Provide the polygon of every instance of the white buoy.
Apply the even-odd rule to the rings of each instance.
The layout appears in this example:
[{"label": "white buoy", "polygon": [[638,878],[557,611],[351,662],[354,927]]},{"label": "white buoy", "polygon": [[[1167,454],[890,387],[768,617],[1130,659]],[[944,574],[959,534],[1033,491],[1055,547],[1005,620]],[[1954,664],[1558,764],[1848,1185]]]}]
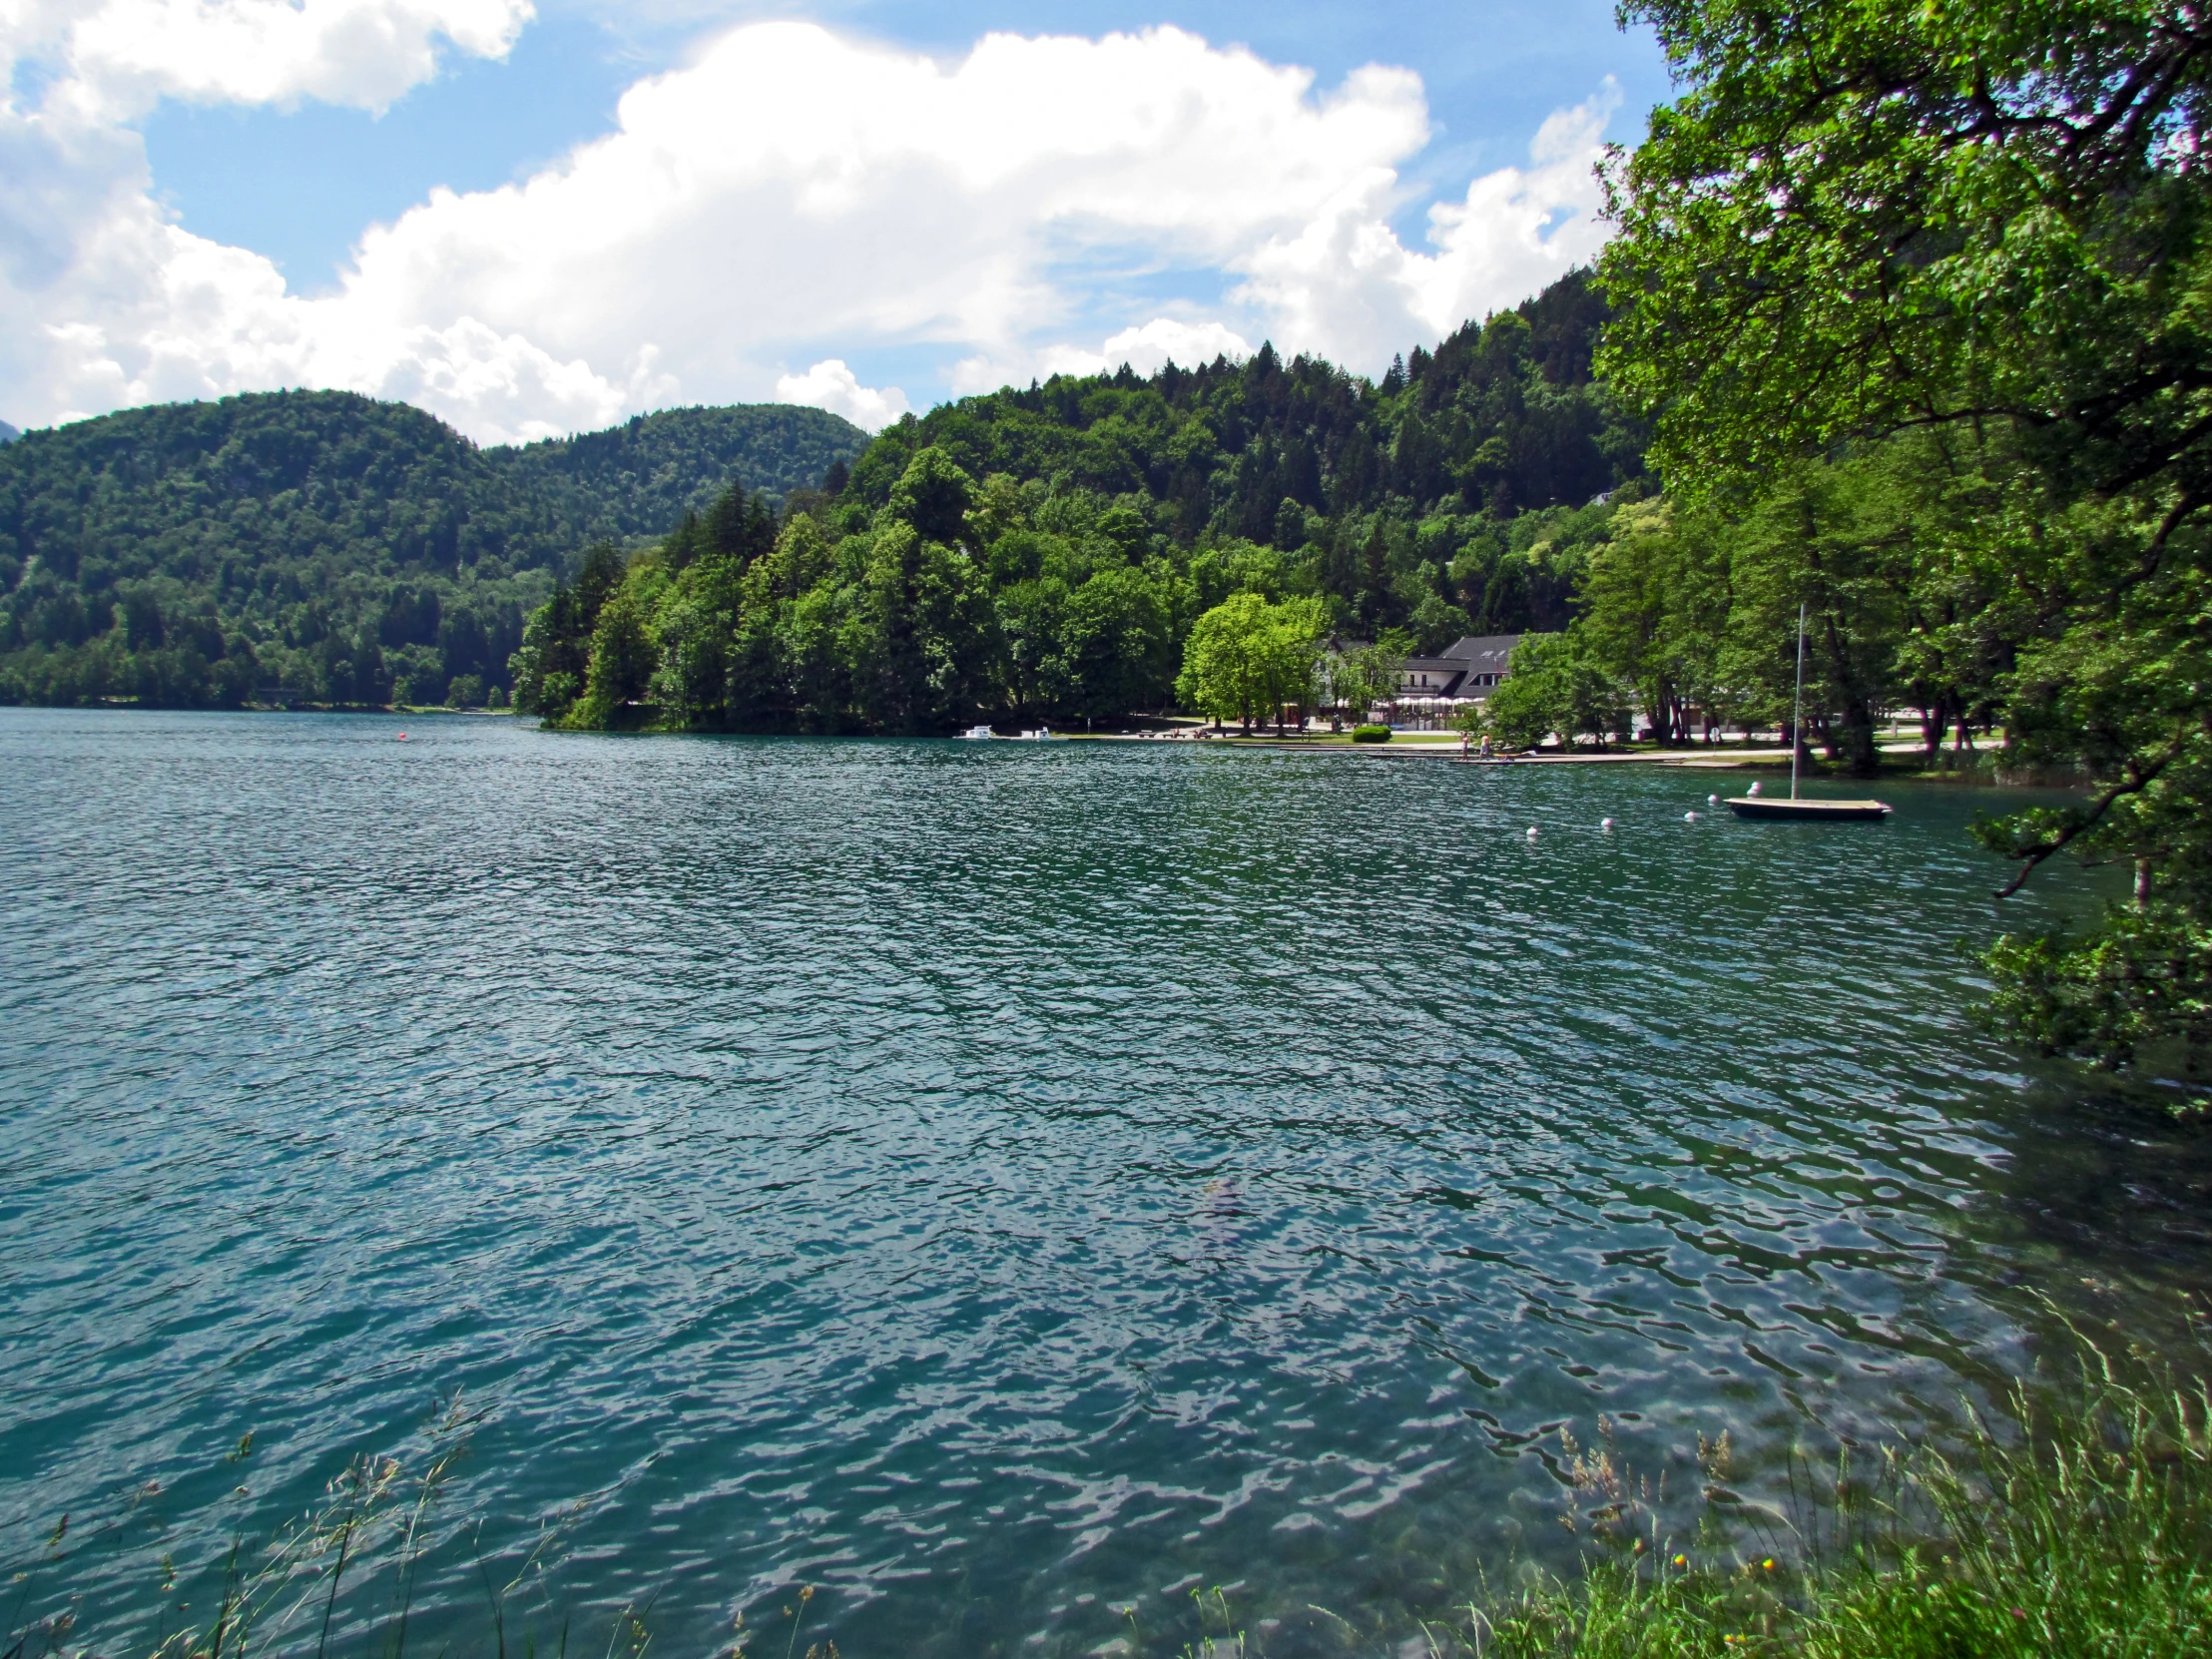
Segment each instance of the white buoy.
[{"label": "white buoy", "polygon": [[1708,798],[1709,805],[1718,805],[1720,798],[1715,794],[1711,794]]},{"label": "white buoy", "polygon": [[1535,840],[1538,836],[1538,831],[1537,828],[1532,826],[1526,830],[1526,835],[1529,840]]},{"label": "white buoy", "polygon": [[1760,781],[1753,781],[1750,785],[1747,794],[1751,798],[1755,798],[1759,796],[1761,788]]},{"label": "white buoy", "polygon": [[1615,825],[1615,820],[1610,817],[1606,817],[1601,822],[1601,830],[1609,832],[1612,830]]},{"label": "white buoy", "polygon": [[1694,823],[1699,820],[1700,815],[1693,810],[1685,813],[1684,817],[1686,822]]}]

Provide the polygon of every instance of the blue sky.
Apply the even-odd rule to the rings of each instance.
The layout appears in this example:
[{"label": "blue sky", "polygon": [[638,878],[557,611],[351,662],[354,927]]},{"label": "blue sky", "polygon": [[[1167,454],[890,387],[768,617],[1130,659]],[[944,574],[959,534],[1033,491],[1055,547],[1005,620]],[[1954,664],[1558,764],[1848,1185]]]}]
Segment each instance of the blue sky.
[{"label": "blue sky", "polygon": [[458,190],[488,189],[521,177],[611,127],[619,95],[638,79],[681,62],[694,40],[732,22],[798,15],[937,54],[958,54],[985,32],[1098,34],[1173,22],[1218,43],[1244,43],[1268,59],[1314,67],[1326,85],[1368,61],[1404,65],[1421,74],[1438,134],[1408,176],[1442,188],[1517,157],[1548,112],[1584,100],[1610,75],[1625,95],[1608,136],[1630,143],[1641,133],[1644,112],[1668,92],[1664,64],[1646,29],[1622,32],[1605,0],[1491,0],[1450,7],[1393,1],[1364,5],[841,4],[790,7],[709,4],[637,9],[555,4],[541,7],[504,61],[461,60],[381,114],[311,103],[289,110],[163,103],[143,125],[156,188],[191,230],[271,256],[298,289],[326,287],[365,225],[395,217],[441,184]]},{"label": "blue sky", "polygon": [[[128,402],[280,383],[333,383],[418,401],[491,440],[569,429],[665,402],[790,397],[836,407],[867,423],[1008,377],[1282,342],[1376,373],[1389,353],[1526,292],[1598,245],[1588,171],[1599,139],[1633,143],[1668,84],[1656,47],[1593,0],[1505,0],[1459,6],[918,4],[837,0],[799,9],[707,0],[90,0],[72,23],[3,34],[14,92],[0,140],[20,187],[0,193],[0,247],[17,344],[0,348],[0,416],[37,423]],[[975,49],[994,30],[1030,43],[995,56]],[[1036,43],[1046,35],[1093,43],[1070,53]]]}]

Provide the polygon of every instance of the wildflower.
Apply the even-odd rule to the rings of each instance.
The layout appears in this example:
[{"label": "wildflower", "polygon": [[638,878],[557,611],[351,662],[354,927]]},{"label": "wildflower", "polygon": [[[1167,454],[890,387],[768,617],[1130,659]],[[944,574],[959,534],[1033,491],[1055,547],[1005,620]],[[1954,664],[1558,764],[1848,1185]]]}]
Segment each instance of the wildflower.
[{"label": "wildflower", "polygon": [[1762,1565],[1764,1569],[1771,1571],[1776,1569],[1776,1562],[1774,1558],[1769,1557],[1763,1560]]},{"label": "wildflower", "polygon": [[2024,1620],[2027,1616],[2024,1610],[2021,1607],[2015,1606],[2010,1609],[2011,1616]]},{"label": "wildflower", "polygon": [[1672,1559],[1672,1565],[1679,1568],[1684,1567],[1688,1564],[1686,1554],[1678,1553]]}]

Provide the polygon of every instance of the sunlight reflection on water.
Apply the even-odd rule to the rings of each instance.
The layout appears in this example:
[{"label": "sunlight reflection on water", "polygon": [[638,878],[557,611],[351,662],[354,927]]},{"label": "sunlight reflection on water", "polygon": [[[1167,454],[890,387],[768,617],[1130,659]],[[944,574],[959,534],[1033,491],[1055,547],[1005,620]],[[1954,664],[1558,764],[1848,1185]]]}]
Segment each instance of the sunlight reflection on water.
[{"label": "sunlight reflection on water", "polygon": [[[2204,1162],[2191,1143],[2082,1132],[2082,1103],[1968,1029],[1969,941],[1992,929],[1991,868],[1961,834],[1980,798],[1907,786],[1879,829],[1682,821],[1712,781],[1643,768],[1475,769],[1401,758],[1197,754],[1184,747],[561,739],[492,720],[338,718],[0,713],[5,1048],[0,1051],[0,1298],[10,1359],[0,1422],[0,1530],[26,1560],[63,1509],[89,1515],[154,1476],[165,1496],[93,1557],[87,1635],[150,1629],[149,1548],[201,1560],[231,1528],[299,1509],[353,1449],[401,1442],[454,1389],[489,1412],[448,1510],[502,1551],[562,1514],[551,1594],[579,1610],[653,1597],[662,1643],[693,1653],[797,1583],[821,1584],[816,1626],[849,1654],[1085,1653],[1141,1621],[1171,1646],[1193,1633],[1187,1588],[1222,1583],[1282,1655],[1344,1648],[1313,1601],[1386,1636],[1523,1547],[1561,1561],[1556,1430],[1613,1414],[1629,1454],[1653,1469],[1722,1424],[1756,1445],[1944,1411],[1960,1382],[2021,1359],[2023,1291],[2079,1286],[2144,1298],[2202,1278]],[[446,1560],[423,1617],[473,1629],[474,1567]],[[226,1507],[220,1455],[249,1426],[258,1433],[251,1520]]]}]

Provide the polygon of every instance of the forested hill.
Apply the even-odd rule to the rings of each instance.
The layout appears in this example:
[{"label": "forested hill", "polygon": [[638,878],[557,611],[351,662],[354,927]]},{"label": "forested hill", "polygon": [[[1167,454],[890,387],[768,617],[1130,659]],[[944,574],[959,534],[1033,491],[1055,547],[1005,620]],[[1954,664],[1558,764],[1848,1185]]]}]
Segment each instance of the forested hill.
[{"label": "forested hill", "polygon": [[668,410],[596,433],[516,447],[479,448],[424,411],[341,392],[291,391],[137,409],[20,436],[0,453],[0,699],[71,703],[111,695],[169,704],[234,703],[258,686],[282,686],[321,702],[441,699],[456,676],[501,684],[524,618],[589,542],[662,536],[733,484],[774,498],[813,484],[865,447],[865,434],[830,413],[787,404]]},{"label": "forested hill", "polygon": [[835,414],[794,404],[766,404],[684,408],[641,416],[615,428],[521,447],[484,449],[481,457],[508,477],[520,497],[554,518],[567,551],[596,539],[665,535],[689,512],[704,512],[731,482],[776,501],[795,491],[816,488],[838,462],[850,463],[868,445],[868,435]]},{"label": "forested hill", "polygon": [[1561,629],[1618,508],[1644,491],[1641,429],[1619,417],[1590,364],[1606,308],[1581,273],[1394,365],[1379,383],[1265,346],[1248,361],[1053,380],[962,400],[886,429],[840,483],[781,523],[732,500],[634,559],[606,548],[532,620],[516,662],[516,701],[572,728],[648,724],[670,729],[929,733],[987,720],[1118,720],[1132,710],[1221,702],[1190,669],[1208,614],[1235,612],[1241,644],[1208,660],[1276,661],[1252,642],[1274,629],[1371,637],[1388,653],[1435,650],[1461,635]]},{"label": "forested hill", "polygon": [[[1236,590],[1319,599],[1335,627],[1430,650],[1461,634],[1562,628],[1590,545],[1606,535],[1608,493],[1641,487],[1643,434],[1590,372],[1605,305],[1580,272],[1520,305],[1409,353],[1375,384],[1324,361],[1262,350],[1248,361],[1070,379],[964,399],[897,423],[874,441],[825,411],[781,405],[664,411],[603,432],[522,447],[479,449],[423,411],[337,392],[288,392],[139,409],[26,435],[0,449],[0,701],[234,704],[264,687],[326,703],[424,702],[506,686],[526,620],[592,543],[635,544],[680,532],[663,564],[678,570],[698,546],[727,553],[778,533],[763,507],[823,483],[812,518],[858,557],[915,456],[931,448],[987,490],[986,510],[960,539],[982,536],[1000,609],[1081,587],[1115,562],[1144,568],[1168,632],[1143,673],[1112,691],[982,690],[960,702],[1046,713],[1166,693],[1194,606]],[[807,706],[772,688],[729,699],[694,689],[688,723],[864,729],[884,722],[852,706]],[[984,635],[1044,651],[1057,624],[1007,612]],[[983,687],[998,671],[967,663]]]},{"label": "forested hill", "polygon": [[1592,377],[1592,356],[1608,307],[1579,270],[1512,310],[1463,325],[1432,352],[1417,346],[1375,385],[1319,358],[1282,359],[1268,346],[1247,362],[1069,379],[965,399],[886,429],[855,466],[846,500],[881,508],[913,455],[936,445],[977,480],[996,473],[1144,504],[1144,529],[1183,547],[1229,538],[1274,548],[1287,557],[1289,586],[1330,597],[1347,626],[1407,629],[1425,650],[1463,633],[1564,627],[1582,538],[1571,514],[1643,475],[1645,432]]}]

